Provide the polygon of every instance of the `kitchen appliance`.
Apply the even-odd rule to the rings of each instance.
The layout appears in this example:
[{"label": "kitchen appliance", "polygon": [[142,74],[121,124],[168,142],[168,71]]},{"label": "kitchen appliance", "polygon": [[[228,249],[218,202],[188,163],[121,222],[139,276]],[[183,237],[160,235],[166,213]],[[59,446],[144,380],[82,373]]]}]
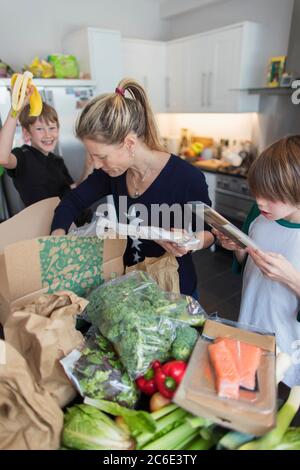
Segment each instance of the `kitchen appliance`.
[{"label": "kitchen appliance", "polygon": [[[78,80],[36,79],[35,83],[44,101],[55,108],[58,114],[60,125],[60,137],[58,146],[55,152],[63,157],[66,165],[74,181],[78,181],[83,172],[86,155],[83,145],[75,136],[74,130],[76,119],[80,111],[84,106],[95,94],[95,83],[90,80]],[[10,177],[5,174],[2,178],[2,189],[10,217],[25,208],[16,190]],[[10,93],[10,79],[0,79],[0,118],[3,122],[8,114],[10,109],[11,100]],[[24,144],[21,127],[18,125],[15,135],[13,146],[20,146]]]},{"label": "kitchen appliance", "polygon": [[234,176],[221,174],[217,174],[216,179],[216,197],[215,210],[227,218],[233,223],[240,228],[245,220],[251,208],[255,202],[254,198],[250,194],[248,184],[245,178]]}]

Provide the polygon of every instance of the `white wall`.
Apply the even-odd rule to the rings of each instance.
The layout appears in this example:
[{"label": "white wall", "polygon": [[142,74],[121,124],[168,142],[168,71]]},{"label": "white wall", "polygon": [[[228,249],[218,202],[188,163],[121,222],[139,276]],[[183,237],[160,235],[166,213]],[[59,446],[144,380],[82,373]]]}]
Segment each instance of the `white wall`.
[{"label": "white wall", "polygon": [[284,55],[287,51],[292,12],[294,0],[228,0],[205,6],[184,14],[170,18],[170,34],[169,39],[172,39],[236,23],[247,20],[262,23],[268,28],[269,37],[272,42],[273,51],[272,55]]},{"label": "white wall", "polygon": [[0,58],[16,69],[21,69],[25,63],[30,63],[34,56],[46,57],[49,53],[61,52],[61,38],[67,32],[89,26],[120,30],[125,37],[136,37],[146,39],[154,39],[161,40],[166,39],[168,32],[168,20],[160,20],[160,6],[158,1],[154,0],[53,0],[44,2],[40,0],[0,0]]}]

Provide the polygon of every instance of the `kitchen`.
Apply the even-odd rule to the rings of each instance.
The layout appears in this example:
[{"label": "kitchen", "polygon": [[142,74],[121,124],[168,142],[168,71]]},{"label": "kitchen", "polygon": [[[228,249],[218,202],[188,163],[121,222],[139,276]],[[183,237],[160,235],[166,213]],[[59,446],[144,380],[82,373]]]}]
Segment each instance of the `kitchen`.
[{"label": "kitchen", "polygon": [[[36,56],[46,57],[53,52],[74,54],[77,58],[84,78],[63,84],[55,79],[37,81],[37,85],[46,99],[56,107],[62,120],[61,139],[58,150],[65,158],[73,178],[80,176],[86,158],[85,153],[72,135],[74,124],[70,117],[78,112],[80,104],[94,95],[113,90],[122,76],[133,76],[147,89],[156,114],[159,128],[169,152],[182,153],[181,143],[182,129],[188,129],[187,147],[204,138],[213,140],[211,147],[206,147],[206,157],[192,155],[191,163],[199,166],[205,173],[213,206],[237,225],[241,226],[253,202],[248,189],[245,166],[241,165],[241,154],[247,147],[247,159],[252,160],[268,145],[288,134],[299,134],[300,120],[300,107],[292,103],[290,86],[267,87],[269,58],[287,56],[287,69],[295,80],[300,76],[297,54],[300,46],[297,27],[300,11],[300,2],[291,0],[197,0],[128,0],[102,1],[90,0],[84,5],[78,0],[62,4],[54,0],[45,20],[42,13],[38,13],[39,2],[32,0],[30,10],[19,0],[17,19],[15,15],[16,3],[2,5],[1,36],[5,39],[18,30],[20,46],[1,40],[0,59],[19,71]],[[199,281],[200,301],[208,312],[218,311],[227,318],[237,320],[241,287],[241,279],[231,274],[231,255],[218,248],[194,255]],[[22,204],[6,176],[0,178],[2,184],[0,218],[5,220],[22,210]],[[0,79],[0,119],[5,119],[7,104],[1,93],[2,88],[7,90],[8,78]],[[59,96],[60,92],[71,99],[65,104]],[[23,139],[18,130],[16,145]],[[220,161],[229,163],[223,167],[219,166]],[[65,87],[70,87],[73,91],[65,93]]]}]

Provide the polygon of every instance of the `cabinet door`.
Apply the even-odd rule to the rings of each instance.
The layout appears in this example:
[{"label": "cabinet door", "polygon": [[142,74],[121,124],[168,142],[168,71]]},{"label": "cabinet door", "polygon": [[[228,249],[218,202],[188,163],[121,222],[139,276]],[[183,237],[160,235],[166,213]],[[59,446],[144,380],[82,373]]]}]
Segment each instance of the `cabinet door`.
[{"label": "cabinet door", "polygon": [[201,35],[187,40],[185,44],[186,61],[185,70],[185,82],[186,95],[184,105],[184,112],[208,112],[211,105],[209,91],[210,93],[210,72],[212,68],[212,43],[209,36]]},{"label": "cabinet door", "polygon": [[89,36],[90,55],[92,78],[97,81],[97,93],[102,93],[113,92],[121,78],[123,77],[121,39],[121,33],[112,31],[105,31],[94,28],[88,28]]},{"label": "cabinet door", "polygon": [[186,92],[187,74],[186,70],[187,50],[186,41],[177,41],[167,43],[167,67],[166,90],[166,108],[167,112],[177,112],[181,113],[186,112]]},{"label": "cabinet door", "polygon": [[212,65],[208,77],[208,106],[211,112],[215,111],[220,112],[229,112],[237,110],[238,91],[240,80],[241,51],[242,37],[242,28],[236,28],[214,34],[210,36],[211,40],[212,56]]},{"label": "cabinet door", "polygon": [[133,78],[140,82],[144,87],[148,95],[151,104],[155,112],[165,112],[166,108],[166,102],[165,104],[166,94],[165,82],[166,76],[166,46],[164,43],[156,41],[147,41],[131,39],[123,39],[122,46],[124,76]]}]

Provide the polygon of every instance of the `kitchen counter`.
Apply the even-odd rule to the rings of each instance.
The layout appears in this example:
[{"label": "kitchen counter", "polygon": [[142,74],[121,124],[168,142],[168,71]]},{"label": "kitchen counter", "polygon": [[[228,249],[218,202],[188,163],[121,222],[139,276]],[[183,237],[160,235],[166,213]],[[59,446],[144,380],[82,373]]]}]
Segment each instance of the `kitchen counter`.
[{"label": "kitchen counter", "polygon": [[216,169],[207,168],[203,167],[198,167],[200,166],[194,165],[202,171],[214,174],[220,174],[229,175],[237,177],[244,179],[247,179],[247,176],[248,175],[239,173],[236,168],[234,169],[231,168],[233,167],[228,167],[228,169],[224,168]]}]

